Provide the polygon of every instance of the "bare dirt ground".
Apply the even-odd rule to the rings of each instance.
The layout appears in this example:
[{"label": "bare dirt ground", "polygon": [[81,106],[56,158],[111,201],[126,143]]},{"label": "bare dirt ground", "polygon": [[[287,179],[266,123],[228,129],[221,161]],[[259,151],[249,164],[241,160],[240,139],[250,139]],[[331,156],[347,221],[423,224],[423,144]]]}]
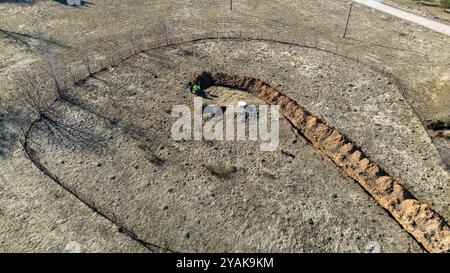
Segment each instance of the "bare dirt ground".
[{"label": "bare dirt ground", "polygon": [[[289,122],[281,121],[281,144],[277,153],[259,153],[259,143],[195,142],[174,142],[169,133],[172,120],[166,109],[177,104],[192,104],[192,99],[183,87],[193,75],[207,69],[260,78],[273,85],[352,138],[376,161],[408,187],[419,199],[428,203],[448,221],[450,217],[448,201],[448,177],[441,158],[420,121],[449,118],[449,52],[441,49],[449,46],[449,38],[365,8],[356,6],[348,39],[341,38],[346,12],[345,1],[323,4],[312,1],[284,1],[277,3],[262,1],[236,3],[234,12],[229,12],[226,4],[218,1],[162,1],[143,5],[142,1],[117,1],[107,6],[103,0],[77,10],[51,1],[38,1],[33,5],[1,3],[0,28],[14,33],[0,37],[2,90],[2,172],[1,251],[63,251],[69,241],[80,242],[82,251],[141,251],[145,250],[55,185],[31,165],[15,140],[21,133],[15,129],[13,116],[20,116],[20,109],[14,105],[17,73],[38,58],[38,46],[44,39],[62,64],[81,60],[80,55],[114,52],[122,48],[129,49],[135,36],[141,41],[190,33],[228,31],[325,44],[331,49],[372,59],[374,65],[393,72],[407,85],[407,94],[402,94],[389,79],[363,65],[332,54],[268,42],[246,41],[208,41],[186,44],[181,48],[146,51],[90,78],[69,92],[88,108],[121,121],[115,125],[77,106],[61,102],[53,106],[75,124],[92,132],[102,142],[88,147],[53,139],[37,128],[32,134],[33,146],[46,167],[109,215],[113,215],[147,241],[179,251],[299,251],[362,252],[369,241],[377,240],[386,252],[422,251],[419,245],[380,207],[357,185],[303,139],[292,132]],[[208,171],[224,164],[233,170],[229,179],[219,179]],[[445,150],[448,141],[440,137],[440,149]],[[155,157],[162,161],[155,165]]]},{"label": "bare dirt ground", "polygon": [[[73,96],[81,97],[84,105],[122,119],[122,124],[117,128],[111,127],[109,122],[87,114],[79,109],[65,105],[55,106],[76,119],[70,123],[81,123],[83,128],[96,128],[94,134],[102,136],[108,148],[100,149],[100,153],[61,147],[58,140],[42,149],[44,143],[53,142],[37,131],[31,138],[37,142],[33,147],[39,154],[41,161],[59,177],[96,202],[97,206],[124,220],[148,240],[160,245],[166,242],[169,248],[179,251],[343,251],[361,252],[370,240],[380,240],[386,251],[417,251],[392,220],[377,206],[361,191],[355,193],[357,186],[349,179],[339,173],[339,169],[315,155],[315,150],[293,133],[288,123],[283,120],[282,133],[283,142],[278,152],[267,154],[258,150],[259,142],[175,142],[169,134],[173,119],[163,110],[167,105],[192,104],[192,98],[183,86],[200,69],[212,69],[240,74],[247,73],[266,79],[303,102],[302,96],[316,98],[319,92],[330,93],[334,81],[322,80],[323,88],[314,85],[314,80],[321,78],[331,79],[335,69],[346,66],[329,55],[327,65],[321,62],[326,56],[304,50],[263,43],[206,42],[188,46],[184,50],[166,50],[143,53],[112,69],[98,75],[73,91]],[[216,169],[221,163],[236,169],[229,179],[220,179],[210,174],[208,166]],[[278,77],[280,66],[289,70],[293,67],[304,67],[286,77]],[[374,77],[367,85],[373,84],[388,87],[387,82]],[[164,161],[161,165],[150,162],[149,158],[154,154]],[[350,74],[357,78],[362,68],[355,66]],[[353,218],[364,205],[365,217]],[[323,65],[323,75],[311,73]],[[341,78],[344,89],[351,89],[348,82]],[[364,84],[363,76],[354,85]],[[165,59],[165,64],[159,64],[155,59]],[[238,59],[246,66],[235,65]],[[260,65],[268,65],[268,69],[261,70]],[[387,225],[377,231],[374,226]],[[320,101],[333,104],[331,99]],[[349,224],[358,226],[349,230]],[[295,85],[298,80],[302,89]],[[148,146],[143,152],[142,144]],[[336,99],[342,95],[334,94]]]}]

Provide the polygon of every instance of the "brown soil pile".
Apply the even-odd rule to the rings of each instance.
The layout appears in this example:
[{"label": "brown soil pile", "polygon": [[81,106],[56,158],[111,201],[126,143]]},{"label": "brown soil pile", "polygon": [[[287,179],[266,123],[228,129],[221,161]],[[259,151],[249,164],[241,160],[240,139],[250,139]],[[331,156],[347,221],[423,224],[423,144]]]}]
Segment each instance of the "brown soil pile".
[{"label": "brown soil pile", "polygon": [[356,145],[350,139],[308,112],[295,101],[275,89],[268,84],[260,80],[243,76],[238,76],[221,73],[213,73],[204,72],[195,78],[205,88],[212,86],[222,86],[245,91],[263,100],[270,104],[279,106],[279,110],[306,139],[319,149],[356,181],[384,208],[419,242],[430,252],[450,252],[450,227],[444,219],[430,208],[430,206],[419,201],[394,178],[389,175],[374,162]]}]

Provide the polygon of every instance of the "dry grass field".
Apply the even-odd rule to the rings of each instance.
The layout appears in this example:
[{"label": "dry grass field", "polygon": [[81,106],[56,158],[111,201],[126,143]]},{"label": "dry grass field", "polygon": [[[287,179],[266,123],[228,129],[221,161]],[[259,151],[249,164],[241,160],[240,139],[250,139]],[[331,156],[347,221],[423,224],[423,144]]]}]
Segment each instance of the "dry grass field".
[{"label": "dry grass field", "polygon": [[[221,72],[260,79],[281,91],[356,143],[369,156],[421,201],[427,204],[448,222],[450,218],[448,165],[450,160],[448,130],[436,129],[436,124],[448,125],[450,118],[450,37],[355,4],[347,38],[342,38],[348,8],[347,1],[235,1],[231,12],[228,1],[187,1],[97,0],[77,8],[54,1],[0,1],[0,35],[0,248],[4,252],[71,252],[75,244],[83,252],[199,252],[364,252],[369,242],[378,241],[383,252],[425,252],[424,248],[360,186],[292,127],[286,119],[280,117],[280,144],[275,152],[261,152],[259,141],[176,141],[171,136],[171,109],[177,105],[186,105],[193,110],[193,97],[186,89],[186,84],[203,71]],[[215,86],[208,91],[216,97],[209,102],[224,105],[242,100],[258,104],[264,102],[232,89]],[[46,116],[36,112],[27,99],[26,87],[39,92],[38,101],[47,107]],[[64,94],[54,101],[56,87],[51,74],[56,73]],[[32,162],[20,144],[28,143]]]}]

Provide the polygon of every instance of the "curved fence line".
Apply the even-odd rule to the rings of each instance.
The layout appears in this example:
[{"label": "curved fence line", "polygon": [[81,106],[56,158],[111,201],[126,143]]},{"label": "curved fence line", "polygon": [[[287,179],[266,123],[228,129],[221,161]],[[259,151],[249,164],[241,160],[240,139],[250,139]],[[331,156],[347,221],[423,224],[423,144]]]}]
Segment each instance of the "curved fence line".
[{"label": "curved fence line", "polygon": [[[373,70],[381,73],[390,79],[397,87],[401,88],[402,84],[398,78],[384,68],[380,69],[373,61],[367,60],[356,55],[352,56],[348,51],[343,52],[339,52],[339,47],[318,40],[312,43],[302,43],[293,39],[289,39],[283,36],[279,39],[274,35],[261,35],[252,33],[248,36],[241,33],[237,34],[232,32],[226,33],[216,32],[195,33],[190,35],[171,37],[167,36],[156,40],[133,39],[127,41],[128,45],[124,47],[123,46],[107,54],[97,53],[80,55],[79,59],[73,62],[78,65],[52,67],[55,86],[57,90],[55,97],[48,99],[53,102],[46,104],[49,105],[59,100],[67,101],[70,103],[65,96],[65,91],[84,80],[112,66],[115,66],[124,61],[142,52],[158,49],[179,46],[191,43],[209,40],[242,40],[272,42],[314,49],[333,54],[370,66]],[[31,122],[28,128],[24,134],[24,139],[21,143],[27,156],[37,168],[54,182],[102,217],[116,225],[121,232],[151,251],[173,251],[165,247],[158,246],[147,242],[143,240],[135,233],[120,222],[114,214],[110,215],[97,207],[93,201],[90,201],[81,196],[75,189],[68,186],[55,175],[41,164],[33,149],[29,145],[29,137],[34,126],[43,120],[42,113],[38,118]],[[427,247],[428,250],[433,251],[438,248],[433,247]],[[422,239],[418,241],[425,245]],[[117,46],[121,42],[115,42]],[[48,65],[53,66],[50,62]]]},{"label": "curved fence line", "polygon": [[339,44],[329,40],[321,39],[301,41],[288,35],[279,35],[279,33],[269,33],[233,31],[206,31],[202,33],[196,32],[191,34],[178,36],[167,36],[154,40],[147,38],[145,34],[138,36],[130,35],[130,40],[120,41],[118,40],[107,42],[108,46],[113,49],[108,52],[96,52],[95,49],[86,49],[83,53],[78,53],[79,59],[72,62],[77,63],[81,62],[84,65],[76,67],[70,66],[70,71],[63,71],[62,76],[65,85],[72,85],[79,81],[84,79],[92,74],[106,69],[142,52],[161,48],[179,46],[186,44],[208,40],[241,40],[271,42],[314,49],[333,54],[366,66],[387,78],[391,83],[395,85],[421,123],[426,131],[426,126],[415,108],[411,103],[411,99],[408,95],[406,84],[385,66],[370,59],[364,56],[354,54],[348,49],[341,49]]},{"label": "curved fence line", "polygon": [[45,119],[45,117],[41,115],[36,120],[32,121],[25,133],[24,140],[20,142],[26,155],[36,168],[55,183],[90,209],[95,213],[113,224],[117,227],[119,232],[123,234],[139,244],[151,252],[176,252],[165,246],[160,246],[146,241],[139,237],[139,235],[118,220],[113,212],[111,216],[106,212],[102,211],[94,202],[86,199],[74,188],[67,185],[41,163],[39,158],[30,146],[29,138],[34,126]]}]

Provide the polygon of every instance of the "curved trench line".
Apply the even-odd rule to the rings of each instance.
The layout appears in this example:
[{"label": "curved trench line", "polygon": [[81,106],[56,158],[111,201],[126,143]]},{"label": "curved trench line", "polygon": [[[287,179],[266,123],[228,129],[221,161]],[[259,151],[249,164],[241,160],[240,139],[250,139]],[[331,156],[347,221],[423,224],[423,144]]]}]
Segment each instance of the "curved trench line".
[{"label": "curved trench line", "polygon": [[[175,43],[171,44],[174,45],[192,42],[192,43],[201,41],[210,40],[221,40],[244,41],[255,41],[276,43],[284,45],[295,46],[303,48],[311,49],[320,51],[326,53],[333,54],[342,58],[353,61],[359,64],[362,64],[368,67],[372,70],[379,73],[388,78],[393,82],[401,94],[405,99],[406,102],[411,109],[418,118],[422,125],[425,130],[427,129],[425,124],[420,117],[417,111],[410,101],[410,99],[407,95],[405,91],[407,89],[405,85],[400,78],[391,73],[387,71],[385,67],[380,68],[375,65],[374,61],[371,61],[371,64],[362,61],[359,57],[359,55],[353,56],[349,55],[349,50],[346,51],[346,54],[340,53],[338,51],[338,47],[337,45],[335,51],[327,49],[327,46],[324,48],[319,47],[318,41],[315,45],[302,44],[294,41],[284,40],[277,40],[268,38],[260,37],[244,37],[240,35],[239,37],[232,36],[222,37],[218,36],[214,37],[204,37],[190,40],[190,41]],[[170,44],[162,47],[172,46]]]},{"label": "curved trench line", "polygon": [[[164,44],[159,40],[157,46],[152,47],[148,43],[146,48],[140,48],[116,61],[113,57],[111,64],[102,65],[99,69],[92,71],[88,68],[88,75],[76,80],[72,73],[73,82],[69,84],[63,80],[63,89],[56,83],[57,92],[59,96],[52,101],[50,105],[54,103],[58,100],[63,100],[85,111],[87,110],[65,96],[63,92],[72,86],[77,85],[80,81],[88,79],[105,70],[110,66],[114,67],[120,63],[129,59],[134,56],[146,51],[171,47],[184,44],[208,40],[242,40],[271,42],[313,49],[334,54],[347,59],[355,61],[359,63],[358,58],[354,59],[347,55],[345,55],[315,46],[286,41],[280,41],[272,39],[249,37],[234,37],[230,36],[226,37],[220,37],[217,33],[217,37],[209,37],[209,36],[184,40],[181,37],[178,42],[171,40],[170,43]],[[176,251],[144,241],[135,233],[127,228],[118,221],[114,215],[111,217],[104,212],[98,210],[94,203],[84,199],[73,189],[63,183],[56,175],[51,172],[40,162],[39,158],[34,151],[29,145],[29,137],[32,130],[35,125],[43,120],[42,113],[36,120],[32,121],[24,134],[24,140],[20,142],[27,156],[34,165],[46,176],[93,211],[105,219],[117,226],[119,231],[149,250],[153,252],[155,248],[163,251],[172,252]],[[299,111],[305,114],[324,125],[321,121],[311,115],[294,101],[274,89],[267,84],[255,79],[249,79],[248,84],[252,83],[253,88],[251,90],[249,85],[245,83],[241,84],[223,81],[220,83],[218,75],[222,75],[226,78],[231,76],[224,74],[217,74],[215,79],[209,74],[203,74],[196,77],[203,82],[204,86],[219,85],[238,89],[252,93],[258,97],[258,92],[254,91],[256,81],[263,86],[268,87],[277,94],[287,99],[289,105],[297,107]],[[443,238],[446,239],[442,247],[443,251],[449,252],[449,228],[446,222],[436,213],[430,209],[427,205],[423,204],[426,208],[421,209],[430,213],[435,219],[435,224],[438,223],[444,231],[440,232],[438,236],[432,236],[439,241]],[[317,147],[322,150],[320,146],[316,146],[313,141],[307,137],[305,132],[300,129],[291,119],[291,115],[296,115],[297,111],[290,113],[282,109],[282,113],[299,131],[306,139],[310,141]],[[371,69],[393,78],[402,87],[401,80],[390,73],[384,70],[379,69],[372,64]],[[396,185],[397,192],[407,192],[413,201],[419,202],[396,181],[390,182]],[[401,217],[402,214],[395,214],[382,205],[386,209],[391,213],[400,224],[420,242],[418,238],[404,226],[394,215]],[[435,248],[432,243],[429,248],[422,243],[427,250],[439,252],[439,247]],[[336,131],[335,135],[342,137],[341,144],[348,141],[345,137]],[[108,118],[92,111],[87,111],[90,113],[107,120]],[[326,154],[339,166],[341,166],[326,151],[322,151]],[[358,181],[351,173],[346,172],[353,178],[361,184],[366,189],[363,183]],[[371,191],[367,190],[377,201],[381,204]],[[372,162],[372,167],[376,169],[378,168],[376,164]],[[393,200],[394,203],[407,198]],[[363,164],[368,166],[369,161],[365,162]],[[412,110],[417,114],[414,108],[411,106]],[[270,101],[263,97],[262,100]],[[416,214],[421,211],[420,207]],[[361,156],[365,156],[361,151]],[[393,189],[394,185],[389,188]]]},{"label": "curved trench line", "polygon": [[[337,52],[338,46],[335,47],[335,51],[328,49],[326,45],[325,48],[320,48],[318,40],[314,44],[300,43],[293,40],[289,41],[288,39],[277,40],[272,38],[265,38],[263,34],[261,37],[251,35],[252,33],[247,37],[241,33],[237,36],[231,36],[228,32],[227,36],[221,36],[219,32],[216,32],[216,36],[209,36],[207,32],[203,37],[200,33],[197,38],[193,33],[191,39],[183,39],[183,36],[177,37],[162,38],[154,41],[158,45],[154,46],[150,46],[150,42],[135,45],[130,54],[117,60],[115,60],[113,56],[110,66],[113,67],[126,60],[143,52],[158,49],[174,47],[196,42],[221,40],[242,41],[251,41],[268,42],[316,50],[338,56],[355,62],[364,65],[390,79],[395,85],[401,94],[406,100],[406,102],[417,117],[426,131],[427,128],[414,106],[410,102],[408,97],[405,92],[407,88],[400,78],[389,72],[385,67],[381,68],[375,65],[374,60],[369,63],[363,62],[358,55],[352,57],[347,49],[346,54]],[[75,84],[107,69],[109,65],[102,62],[100,68],[94,71],[89,71],[93,68],[88,68],[89,74],[85,77],[77,80],[72,84]]]},{"label": "curved trench line", "polygon": [[[247,41],[251,41],[268,42],[316,50],[338,56],[355,62],[364,65],[388,78],[393,82],[405,100],[408,105],[417,117],[425,130],[427,129],[426,125],[423,121],[415,108],[410,101],[410,100],[405,91],[407,88],[401,79],[388,71],[385,67],[377,67],[374,61],[367,60],[372,63],[363,62],[359,55],[351,56],[348,49],[345,54],[338,52],[338,46],[335,46],[335,51],[328,49],[326,45],[325,48],[320,48],[318,40],[314,44],[300,43],[293,40],[289,41],[288,39],[277,40],[272,38],[265,38],[263,34],[261,37],[255,36],[254,38],[251,33],[249,37],[241,34],[240,32],[239,36],[232,36],[229,34],[226,36],[221,36],[217,31],[215,36],[209,36],[207,32],[204,36],[196,37],[194,33],[191,39],[184,40],[183,37],[174,37],[166,39],[160,39],[156,41],[158,45],[152,47],[148,44],[146,44],[147,48],[141,49],[122,59],[122,61],[126,60],[142,52],[150,50],[172,47],[185,44],[205,41],[216,40]],[[107,68],[100,68],[99,72]]]},{"label": "curved trench line", "polygon": [[308,140],[317,148],[356,181],[385,209],[390,213],[399,224],[430,252],[450,252],[450,228],[446,221],[427,204],[419,201],[394,178],[389,175],[374,162],[354,143],[350,139],[308,112],[296,102],[261,80],[243,76],[230,75],[223,73],[214,73],[204,72],[193,80],[199,81],[204,88],[212,86],[221,86],[245,91],[270,104],[279,106],[279,110],[286,119]]}]

